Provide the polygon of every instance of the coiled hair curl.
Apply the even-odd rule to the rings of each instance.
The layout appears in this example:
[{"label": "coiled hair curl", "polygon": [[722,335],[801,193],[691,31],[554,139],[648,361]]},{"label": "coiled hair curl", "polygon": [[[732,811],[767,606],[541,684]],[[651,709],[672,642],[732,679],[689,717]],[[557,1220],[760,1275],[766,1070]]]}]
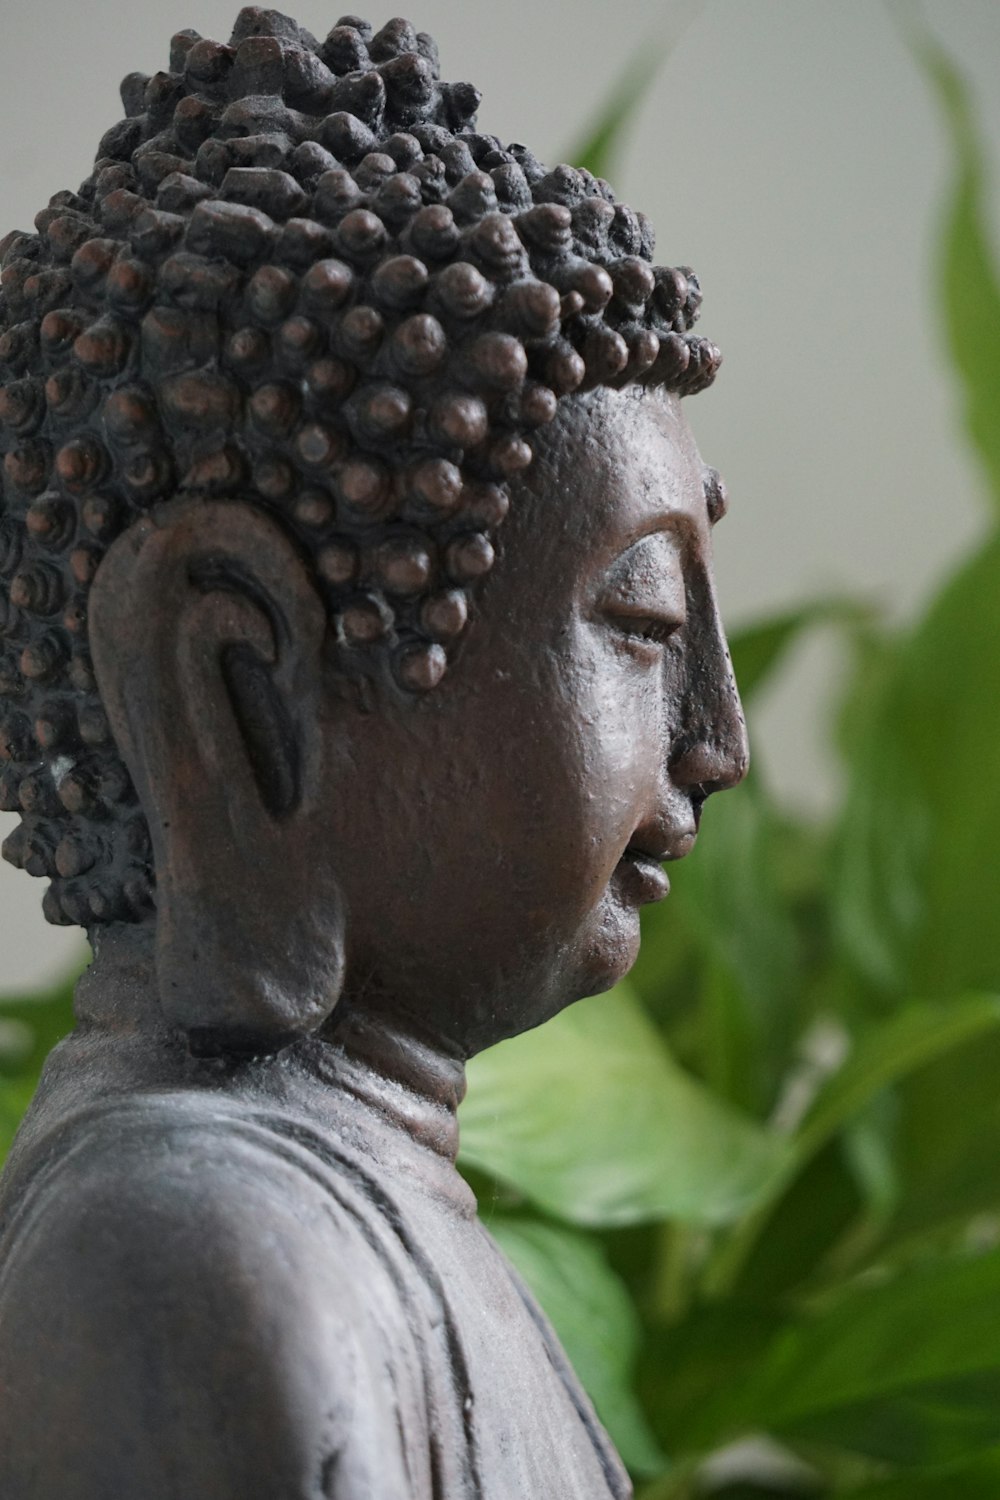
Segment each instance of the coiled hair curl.
[{"label": "coiled hair curl", "polygon": [[617,202],[607,182],[565,165],[546,171],[528,149],[476,130],[477,89],[440,82],[435,42],[399,19],[377,31],[349,15],[321,43],[277,11],[246,8],[226,46],[185,31],[173,38],[168,71],[123,80],[124,119],[104,135],[92,174],[77,192],[56,193],[31,234],[12,233],[0,245],[0,632],[0,808],[22,814],[2,853],[11,863],[51,881],[43,906],[50,922],[88,925],[142,920],[156,902],[149,832],[101,705],[88,651],[87,594],[108,545],[146,509],[172,495],[240,496],[280,518],[312,561],[344,667],[387,655],[399,686],[415,694],[434,689],[467,622],[470,589],[493,565],[492,537],[508,509],[508,479],[532,461],[531,432],[553,418],[560,397],[595,386],[652,380],[686,395],[711,382],[719,351],[691,333],[701,296],[692,272],[652,266],[653,234],[644,216]]}]

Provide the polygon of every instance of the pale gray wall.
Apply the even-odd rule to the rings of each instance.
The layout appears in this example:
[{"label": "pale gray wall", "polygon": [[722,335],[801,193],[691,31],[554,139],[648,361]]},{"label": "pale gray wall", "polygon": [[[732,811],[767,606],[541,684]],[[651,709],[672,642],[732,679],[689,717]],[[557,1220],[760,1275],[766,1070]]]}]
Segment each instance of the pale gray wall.
[{"label": "pale gray wall", "polygon": [[[931,232],[948,168],[940,121],[884,5],[870,0],[515,0],[412,0],[411,20],[439,37],[446,77],[472,79],[483,89],[482,128],[529,142],[543,159],[560,160],[635,51],[662,30],[677,43],[640,115],[616,186],[657,224],[660,259],[695,265],[707,290],[703,329],[725,348],[726,364],[718,385],[690,407],[704,454],[727,475],[734,507],[718,537],[719,590],[732,623],[823,589],[883,598],[898,613],[912,608],[975,535],[981,518],[977,483],[956,431],[954,403],[930,306]],[[225,39],[237,7],[226,0],[0,0],[0,230],[27,225],[52,192],[84,178],[100,134],[120,114],[116,82],[129,70],[165,67],[169,34],[185,25]],[[807,650],[761,713],[755,745],[772,779],[791,797],[808,801],[830,796],[831,774],[818,749],[820,707],[837,660],[821,642]],[[972,79],[994,156],[1000,156],[1000,4],[995,0],[927,0],[921,11]],[[78,940],[40,919],[40,884],[4,866],[0,870],[0,990],[58,972]],[[317,0],[300,0],[297,19],[321,35],[340,14]]]}]

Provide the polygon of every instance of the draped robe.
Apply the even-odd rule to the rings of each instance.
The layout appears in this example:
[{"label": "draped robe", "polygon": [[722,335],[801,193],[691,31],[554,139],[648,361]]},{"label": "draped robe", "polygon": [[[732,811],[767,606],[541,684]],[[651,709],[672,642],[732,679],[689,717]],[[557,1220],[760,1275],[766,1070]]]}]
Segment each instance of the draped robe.
[{"label": "draped robe", "polygon": [[479,1221],[473,1196],[454,1167],[462,1065],[356,1016],[326,1040],[305,1039],[274,1057],[244,1061],[197,1060],[163,1030],[143,972],[126,962],[100,980],[96,969],[78,988],[78,1028],[53,1053],[0,1185],[0,1493],[8,1500],[447,1500],[627,1500],[631,1485],[544,1316]]}]

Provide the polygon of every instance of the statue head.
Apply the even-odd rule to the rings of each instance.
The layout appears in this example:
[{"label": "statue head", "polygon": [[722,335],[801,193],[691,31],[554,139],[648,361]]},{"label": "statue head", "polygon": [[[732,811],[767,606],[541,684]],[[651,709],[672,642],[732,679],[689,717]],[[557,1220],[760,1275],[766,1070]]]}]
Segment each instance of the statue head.
[{"label": "statue head", "polygon": [[393,1010],[467,1052],[613,982],[636,955],[638,906],[664,892],[659,862],[689,849],[705,796],[743,775],[746,741],[712,589],[708,528],[725,503],[720,479],[700,462],[678,401],[712,381],[720,355],[691,331],[701,296],[693,272],[653,266],[650,225],[585,170],[542,167],[525,147],[477,132],[475,88],[440,82],[434,41],[398,19],[378,31],[345,16],[322,44],[277,12],[247,8],[227,46],[180,32],[166,72],[123,81],[126,118],[104,135],[93,172],[77,193],[57,193],[29,233],[3,240],[0,315],[0,808],[21,814],[4,857],[48,882],[45,916],[101,934],[139,925],[155,931],[161,1006],[197,1049],[267,1050],[325,1023],[339,998]]}]

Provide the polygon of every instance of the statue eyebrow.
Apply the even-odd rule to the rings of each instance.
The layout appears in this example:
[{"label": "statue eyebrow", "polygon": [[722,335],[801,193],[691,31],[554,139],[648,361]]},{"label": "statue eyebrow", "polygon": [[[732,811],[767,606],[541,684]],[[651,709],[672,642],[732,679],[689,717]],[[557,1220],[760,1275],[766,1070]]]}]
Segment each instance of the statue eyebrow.
[{"label": "statue eyebrow", "polygon": [[[680,538],[686,548],[697,541],[699,526],[689,512],[683,509],[668,509],[648,518],[645,525],[630,540],[619,555],[623,555],[645,538],[670,531]],[[728,492],[719,472],[713,468],[706,466],[702,472],[702,487],[709,525],[714,526],[728,511]]]},{"label": "statue eyebrow", "polygon": [[680,539],[685,548],[696,542],[699,529],[697,523],[686,509],[667,509],[649,520],[642,530],[638,531],[623,550],[622,555],[645,540],[664,534],[672,534]]},{"label": "statue eyebrow", "polygon": [[707,466],[703,473],[703,486],[710,525],[714,526],[728,512],[728,494],[725,484],[717,470]]}]

